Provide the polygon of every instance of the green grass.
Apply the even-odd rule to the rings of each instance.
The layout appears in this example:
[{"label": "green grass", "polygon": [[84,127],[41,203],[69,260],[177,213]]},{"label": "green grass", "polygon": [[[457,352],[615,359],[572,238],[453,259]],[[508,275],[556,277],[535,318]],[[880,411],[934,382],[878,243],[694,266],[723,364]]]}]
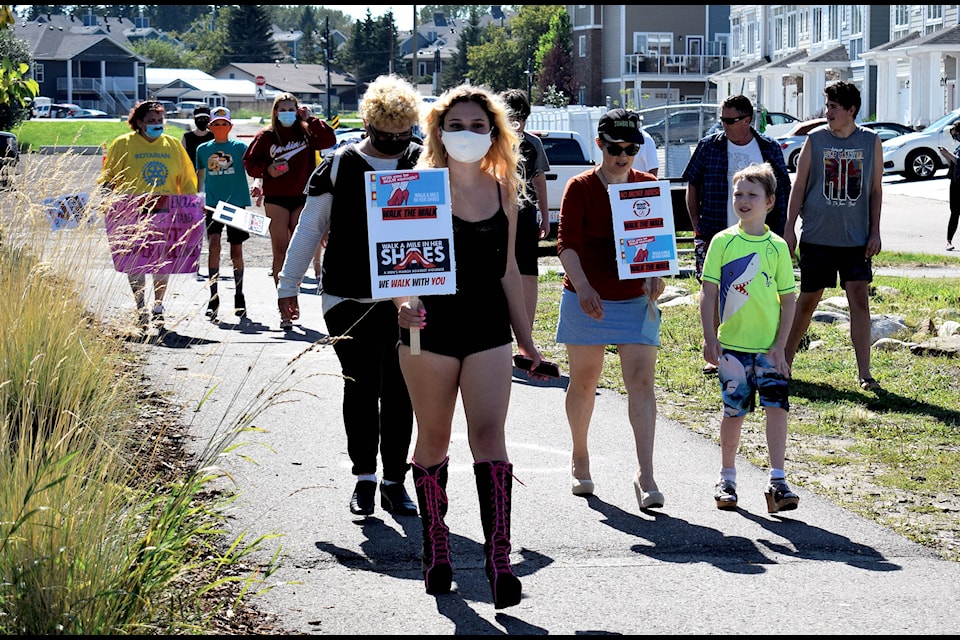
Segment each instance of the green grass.
[{"label": "green grass", "polygon": [[[41,146],[99,146],[108,143],[118,136],[127,133],[131,130],[124,117],[110,120],[91,121],[73,121],[66,119],[37,119],[25,121],[11,132],[17,136],[21,149],[24,153],[38,150]],[[354,112],[346,113],[340,115],[340,128],[362,127],[362,122]],[[241,110],[233,114],[233,118],[243,119],[255,117],[269,118],[269,112],[261,113],[250,110]]]},{"label": "green grass", "polygon": [[101,272],[96,262],[103,251],[101,231],[91,226],[52,235],[40,200],[68,178],[65,165],[44,173],[24,175],[19,187],[0,196],[0,300],[0,373],[0,633],[7,635],[139,635],[205,633],[214,618],[238,602],[205,601],[206,592],[233,587],[240,595],[261,587],[275,567],[275,557],[247,572],[244,559],[272,535],[246,540],[242,534],[224,549],[225,511],[232,496],[212,490],[211,484],[225,473],[213,464],[238,449],[233,440],[270,401],[249,408],[239,424],[227,426],[192,460],[177,469],[185,451],[168,443],[179,441],[180,407],[162,413],[143,391],[141,358],[127,348],[122,336],[103,321],[106,313],[85,297],[85,290],[111,285],[85,279]]},{"label": "green grass", "polygon": [[[858,387],[856,366],[848,330],[840,324],[814,323],[807,334],[818,344],[798,354],[794,363],[787,455],[789,476],[804,487],[825,493],[844,506],[897,529],[916,541],[933,546],[945,557],[960,561],[960,523],[955,514],[960,508],[960,412],[960,360],[947,356],[915,355],[907,348],[872,351],[872,371],[885,390],[873,394]],[[718,443],[721,402],[716,376],[703,376],[702,336],[697,305],[662,306],[663,325],[656,374],[659,413]],[[895,339],[918,342],[928,337],[922,330],[931,323],[937,328],[947,319],[960,319],[960,278],[911,278],[876,276],[874,282],[870,313],[900,316],[909,329]],[[568,370],[565,348],[554,342],[562,281],[555,272],[541,276],[534,339],[546,358]],[[768,467],[761,409],[745,420],[740,453],[762,468]],[[879,266],[954,266],[960,275],[960,261],[955,257],[884,253],[875,263]],[[625,393],[615,348],[608,348],[599,386]],[[696,297],[700,285],[692,278],[668,278],[667,284]],[[898,495],[905,512],[898,521],[887,500]],[[845,294],[838,288],[824,292],[824,299]],[[929,510],[925,506],[945,501],[952,506]],[[660,456],[674,456],[677,452],[660,451]]]},{"label": "green grass", "polygon": [[36,151],[40,146],[97,146],[108,143],[119,135],[130,132],[130,128],[126,121],[119,119],[113,120],[91,121],[45,120],[28,120],[12,131],[17,136],[22,152]]}]

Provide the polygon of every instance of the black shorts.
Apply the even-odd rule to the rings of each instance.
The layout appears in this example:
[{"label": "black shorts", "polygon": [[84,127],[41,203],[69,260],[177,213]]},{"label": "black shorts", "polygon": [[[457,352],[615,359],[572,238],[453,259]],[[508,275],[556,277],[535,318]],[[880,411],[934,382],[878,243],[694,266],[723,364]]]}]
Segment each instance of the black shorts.
[{"label": "black shorts", "polygon": [[269,196],[264,196],[264,203],[279,206],[291,212],[300,209],[305,205],[307,195],[290,196],[276,195],[271,195]]},{"label": "black shorts", "polygon": [[235,228],[213,219],[213,214],[208,211],[205,214],[206,232],[208,237],[215,234],[222,234],[224,227],[226,227],[227,231],[228,244],[235,245],[241,244],[250,237],[249,233],[240,229]]},{"label": "black shorts", "polygon": [[800,292],[806,293],[819,291],[823,289],[836,287],[838,273],[840,280],[840,286],[845,289],[847,281],[861,281],[872,282],[872,260],[866,256],[866,246],[848,247],[837,247],[802,242],[798,243],[800,275]]}]

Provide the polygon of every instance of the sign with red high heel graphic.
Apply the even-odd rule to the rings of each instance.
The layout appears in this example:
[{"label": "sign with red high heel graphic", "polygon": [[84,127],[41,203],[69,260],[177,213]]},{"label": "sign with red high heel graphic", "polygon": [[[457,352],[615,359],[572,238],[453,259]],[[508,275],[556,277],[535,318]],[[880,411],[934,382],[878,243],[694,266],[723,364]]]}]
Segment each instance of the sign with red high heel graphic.
[{"label": "sign with red high heel graphic", "polygon": [[371,290],[374,298],[447,294],[456,292],[451,203],[448,169],[442,168],[375,172],[365,172],[366,196],[371,272]]}]

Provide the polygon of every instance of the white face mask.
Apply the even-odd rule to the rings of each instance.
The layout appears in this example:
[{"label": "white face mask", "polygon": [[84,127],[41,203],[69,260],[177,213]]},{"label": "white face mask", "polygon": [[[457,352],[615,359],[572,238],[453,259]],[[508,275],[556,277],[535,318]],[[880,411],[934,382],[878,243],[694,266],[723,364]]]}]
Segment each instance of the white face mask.
[{"label": "white face mask", "polygon": [[449,156],[455,160],[465,163],[472,163],[481,160],[492,145],[491,133],[481,134],[465,130],[461,131],[443,131],[441,140]]}]

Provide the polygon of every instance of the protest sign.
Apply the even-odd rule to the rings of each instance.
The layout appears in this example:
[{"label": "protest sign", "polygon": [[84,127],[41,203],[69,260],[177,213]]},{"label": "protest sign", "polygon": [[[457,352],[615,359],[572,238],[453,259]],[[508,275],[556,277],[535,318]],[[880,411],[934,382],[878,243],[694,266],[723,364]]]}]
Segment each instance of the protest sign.
[{"label": "protest sign", "polygon": [[265,236],[269,235],[269,220],[266,215],[227,203],[220,200],[213,212],[212,218],[224,224],[256,235]]},{"label": "protest sign", "polygon": [[448,169],[441,169],[365,172],[371,288],[373,298],[383,298],[443,294],[452,294],[456,291],[451,202]]},{"label": "protest sign", "polygon": [[654,277],[679,274],[679,270],[670,187],[669,181],[655,181],[609,185],[609,195],[611,203],[619,279]]},{"label": "protest sign", "polygon": [[204,232],[204,199],[199,195],[151,195],[131,194],[120,196],[110,207],[105,217],[105,226],[115,268],[118,272],[130,274],[160,274],[195,273],[199,260]]},{"label": "protest sign", "polygon": [[81,222],[85,220],[89,225],[96,221],[96,217],[93,212],[85,209],[90,197],[85,192],[80,194],[45,198],[43,202],[52,230],[75,228]]}]

